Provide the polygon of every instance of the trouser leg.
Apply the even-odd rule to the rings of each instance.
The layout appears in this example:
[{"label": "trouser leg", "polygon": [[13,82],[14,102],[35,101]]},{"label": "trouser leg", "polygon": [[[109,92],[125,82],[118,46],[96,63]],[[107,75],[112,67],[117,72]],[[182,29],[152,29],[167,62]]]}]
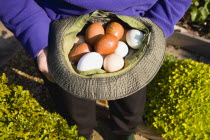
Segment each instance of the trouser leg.
[{"label": "trouser leg", "polygon": [[146,87],[144,87],[144,88],[133,94],[127,97],[121,99],[110,101],[109,100],[110,117],[112,124],[113,132],[117,135],[129,135],[135,132],[136,129],[138,125],[142,120],[143,113],[146,100]]},{"label": "trouser leg", "polygon": [[83,99],[73,96],[64,90],[56,84],[52,83],[45,79],[45,84],[47,87],[51,95],[56,106],[56,110],[68,121],[69,125],[75,125],[76,123],[79,132],[79,136],[83,136],[87,138],[92,134],[93,130],[96,126],[96,103],[95,101]]}]

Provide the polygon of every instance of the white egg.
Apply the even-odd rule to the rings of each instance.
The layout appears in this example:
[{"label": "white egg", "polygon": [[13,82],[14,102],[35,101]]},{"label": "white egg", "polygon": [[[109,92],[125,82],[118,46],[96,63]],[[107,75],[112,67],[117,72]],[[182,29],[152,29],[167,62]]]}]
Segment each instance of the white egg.
[{"label": "white egg", "polygon": [[130,29],[126,34],[126,40],[129,46],[134,49],[139,49],[142,44],[142,39],[144,35],[143,32],[140,31],[136,29]]},{"label": "white egg", "polygon": [[123,57],[125,57],[128,53],[128,46],[126,45],[127,44],[121,41],[119,41],[118,46],[114,53],[119,55]]},{"label": "white egg", "polygon": [[114,72],[119,70],[123,68],[124,64],[124,60],[122,56],[121,58],[121,56],[114,53],[107,55],[104,60],[103,67],[105,70],[105,71],[110,72]]},{"label": "white egg", "polygon": [[86,54],[81,57],[77,65],[77,69],[80,71],[86,71],[94,69],[101,69],[103,64],[103,58],[99,53],[95,52],[90,52]]},{"label": "white egg", "polygon": [[85,37],[83,35],[80,35],[76,36],[74,43],[74,45],[77,45],[85,42]]}]

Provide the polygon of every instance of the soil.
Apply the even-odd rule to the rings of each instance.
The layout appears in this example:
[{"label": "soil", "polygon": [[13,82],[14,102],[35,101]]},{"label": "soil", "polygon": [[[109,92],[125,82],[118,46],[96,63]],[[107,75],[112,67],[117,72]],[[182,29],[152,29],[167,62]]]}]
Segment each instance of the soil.
[{"label": "soil", "polygon": [[182,18],[181,19],[177,24],[177,25],[182,27],[186,29],[191,33],[204,38],[209,39],[210,39],[210,16],[208,16],[208,17],[204,23],[192,22],[190,18],[190,13],[186,13],[184,17]]},{"label": "soil", "polygon": [[[41,75],[30,56],[21,48],[20,49],[16,55],[5,64],[1,66],[0,67],[0,77],[4,72],[11,83],[15,83],[17,85],[22,85],[25,90],[29,90],[31,95],[37,100],[42,107],[50,112],[55,112],[53,102],[48,90],[44,85],[44,82]],[[98,125],[99,126],[94,129],[98,132],[99,136],[94,133],[94,137],[95,137],[99,140],[101,140],[100,135],[103,137],[104,140],[116,140],[116,136],[112,134],[111,128],[111,124],[109,120],[109,113],[108,108],[104,105],[106,104],[98,104],[96,109],[96,113]],[[138,135],[134,136],[139,138],[136,139],[141,140],[149,140],[141,136],[136,136]],[[0,44],[1,46],[1,41]]]},{"label": "soil", "polygon": [[[1,23],[0,25],[0,47],[6,43],[4,42],[8,42],[7,47],[12,47],[16,48],[18,46],[19,49],[12,59],[9,60],[6,64],[2,65],[0,63],[0,75],[2,75],[2,73],[6,73],[7,76],[10,82],[14,83],[18,85],[22,85],[26,90],[29,90],[33,97],[36,98],[40,105],[46,109],[51,110],[53,109],[52,101],[51,99],[48,91],[44,84],[43,80],[40,74],[31,57],[24,51],[19,43],[10,32],[3,27]],[[194,34],[198,35],[205,38],[210,39],[210,17],[208,18],[206,23],[201,24],[197,23],[192,23],[190,20],[188,15],[185,15],[180,21],[180,22],[176,24],[188,30]],[[113,140],[115,139],[113,135],[111,135],[111,131],[109,127],[109,114],[106,108],[101,108],[101,106],[97,106],[97,115],[98,125],[99,127],[95,129],[99,132],[99,133],[105,137],[105,140]]]},{"label": "soil", "polygon": [[[0,24],[0,49],[4,47],[5,47],[10,49],[6,49],[6,52],[9,52],[11,48],[18,48],[14,55],[14,51],[9,54],[13,55],[5,64],[1,65],[1,63],[0,64],[0,76],[4,73],[5,73],[10,83],[14,83],[14,84],[22,86],[25,90],[29,90],[31,95],[35,98],[42,107],[50,112],[55,112],[54,108],[55,108],[51,97],[47,88],[45,87],[44,82],[41,75],[36,66],[33,59],[28,55],[22,47],[20,43],[15,39],[13,35]],[[104,140],[116,140],[116,136],[112,134],[110,125],[109,116],[109,112],[107,106],[100,104],[101,105],[98,104],[96,109],[96,113],[98,125],[98,127],[94,129],[102,136]],[[137,139],[140,140],[149,140],[142,136],[136,135]],[[94,137],[95,137],[99,140],[99,136],[94,133]],[[0,62],[1,62],[1,55],[5,53],[1,53],[0,56]]]}]

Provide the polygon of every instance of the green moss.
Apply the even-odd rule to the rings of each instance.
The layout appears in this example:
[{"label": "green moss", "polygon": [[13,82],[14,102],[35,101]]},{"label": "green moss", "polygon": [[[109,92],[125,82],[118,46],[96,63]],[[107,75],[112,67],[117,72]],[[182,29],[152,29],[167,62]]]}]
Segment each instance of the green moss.
[{"label": "green moss", "polygon": [[29,139],[32,140],[34,139],[39,140],[56,140],[60,139],[71,140],[84,140],[84,138],[78,136],[78,132],[75,126],[69,127],[66,121],[62,117],[55,113],[51,113],[43,109],[35,99],[31,95],[28,90],[23,90],[23,87],[14,85],[8,83],[8,79],[6,77],[4,73],[0,78],[0,139],[14,140],[18,139],[25,140]]},{"label": "green moss", "polygon": [[159,72],[154,79],[148,86],[147,101],[145,110],[146,124],[150,127],[154,129],[158,132],[162,134],[163,138],[175,140],[210,140],[210,76],[210,66],[206,64],[201,63],[191,60],[177,61],[173,59],[169,59],[167,58],[163,64]]}]

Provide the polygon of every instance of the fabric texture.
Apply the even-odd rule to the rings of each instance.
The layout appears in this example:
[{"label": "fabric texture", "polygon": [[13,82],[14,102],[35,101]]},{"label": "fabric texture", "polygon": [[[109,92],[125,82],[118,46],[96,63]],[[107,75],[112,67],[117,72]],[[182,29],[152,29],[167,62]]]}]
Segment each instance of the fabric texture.
[{"label": "fabric texture", "polygon": [[[91,13],[96,10],[102,10],[111,12],[120,15],[124,15],[138,17],[144,17],[150,19],[158,25],[164,32],[167,39],[174,31],[174,26],[183,15],[190,6],[191,0],[151,0],[147,1],[143,0],[104,0],[106,1],[100,0],[50,0],[0,0],[0,19],[8,29],[12,31],[17,38],[22,44],[26,51],[34,58],[36,57],[39,51],[48,46],[48,42],[49,28],[52,21],[69,17],[78,16]],[[39,1],[39,5],[37,2],[35,1]]]},{"label": "fabric texture", "polygon": [[39,51],[48,46],[48,41],[49,31],[51,20],[48,16],[46,12],[33,0],[20,0],[22,1],[16,0],[0,0],[0,19],[7,28],[14,33],[15,37],[20,41],[24,48],[27,52],[29,54],[34,58],[38,53]]},{"label": "fabric texture", "polygon": [[[76,124],[78,128],[79,132],[79,136],[83,136],[87,138],[92,134],[93,130],[97,127],[96,114],[96,101],[83,99],[74,96],[70,94],[64,90],[56,84],[50,82],[43,76],[44,81],[45,79],[45,86],[49,89],[50,95],[51,95],[56,106],[56,110],[60,115],[66,119],[70,126]],[[137,127],[140,122],[143,122],[142,117],[146,99],[146,87],[144,87],[144,88],[132,95],[128,97],[122,99],[111,101],[109,101],[109,108],[111,117],[110,122],[110,128],[112,128],[115,135],[124,135],[123,137],[127,137],[125,135],[129,135],[135,132]]]},{"label": "fabric texture", "polygon": [[[143,23],[148,29],[150,33],[147,44],[147,48],[142,58],[136,62],[134,66],[119,74],[115,74],[115,75],[108,73],[101,75],[93,75],[90,77],[86,77],[78,74],[70,70],[71,66],[67,54],[70,52],[65,52],[65,33],[73,24],[77,24],[77,21],[81,20],[85,22],[91,17],[91,13],[78,18],[76,17],[72,18],[72,17],[57,21],[52,24],[51,36],[49,53],[48,57],[49,63],[49,69],[53,77],[59,86],[60,86],[65,90],[78,97],[83,98],[95,100],[113,100],[125,97],[130,95],[134,93],[147,85],[151,81],[158,71],[161,65],[164,58],[166,44],[164,34],[162,30],[154,23],[150,19],[128,17],[128,19],[134,19],[139,22]],[[111,14],[109,15],[117,17],[119,15]],[[130,20],[126,21],[129,22]]]}]

